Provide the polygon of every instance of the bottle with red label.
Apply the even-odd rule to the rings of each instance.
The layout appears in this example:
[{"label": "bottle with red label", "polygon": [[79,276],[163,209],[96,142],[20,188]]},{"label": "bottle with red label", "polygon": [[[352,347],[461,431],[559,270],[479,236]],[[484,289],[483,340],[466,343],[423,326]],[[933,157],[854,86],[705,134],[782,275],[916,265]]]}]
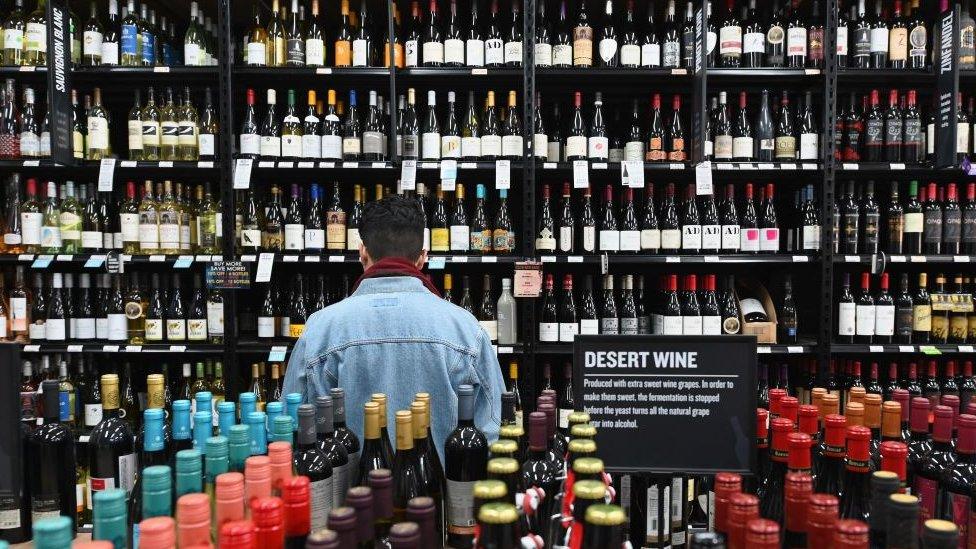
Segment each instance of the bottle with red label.
[{"label": "bottle with red label", "polygon": [[923,461],[932,448],[932,442],[928,430],[928,419],[929,401],[923,397],[916,397],[911,399],[910,422],[910,437],[908,443],[908,466],[907,479],[908,485],[913,491],[915,486],[914,479],[915,473],[921,466]]},{"label": "bottle with red label", "polygon": [[969,547],[969,525],[972,518],[971,505],[973,489],[976,484],[976,415],[962,414],[956,420],[958,435],[956,447],[956,462],[946,469],[940,487],[940,496],[942,508],[941,518],[954,522],[960,531],[960,547]]},{"label": "bottle with red label", "polygon": [[772,447],[770,468],[761,488],[759,495],[761,499],[760,504],[760,511],[762,516],[778,521],[782,521],[783,515],[783,493],[785,481],[785,476],[788,471],[788,459],[789,451],[788,435],[793,431],[793,422],[785,418],[774,418],[770,423],[772,432]]},{"label": "bottle with red label", "polygon": [[838,414],[828,414],[824,419],[825,426],[824,443],[822,449],[822,453],[818,458],[818,468],[816,472],[814,491],[838,496],[841,492],[841,482],[844,469],[846,417]]},{"label": "bottle with red label", "polygon": [[942,509],[939,499],[939,484],[945,471],[951,467],[956,461],[956,456],[952,449],[951,443],[953,412],[949,406],[935,406],[932,434],[932,449],[920,462],[915,473],[913,494],[919,497],[920,503],[920,510],[919,517],[922,524],[927,520],[941,517]]},{"label": "bottle with red label", "polygon": [[862,425],[850,425],[846,429],[847,452],[845,463],[845,470],[843,482],[843,492],[840,503],[840,517],[849,519],[867,520],[869,513],[870,491],[870,447],[871,433],[870,429]]}]

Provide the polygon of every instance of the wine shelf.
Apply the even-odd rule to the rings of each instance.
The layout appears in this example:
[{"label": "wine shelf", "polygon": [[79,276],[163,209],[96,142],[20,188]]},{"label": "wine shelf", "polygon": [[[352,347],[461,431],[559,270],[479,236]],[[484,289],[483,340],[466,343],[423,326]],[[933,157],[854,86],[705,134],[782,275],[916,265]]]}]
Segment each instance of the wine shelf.
[{"label": "wine shelf", "polygon": [[[238,342],[237,352],[265,356],[268,361],[275,362],[283,361],[293,348],[294,342],[290,341],[279,341],[277,340],[268,342],[252,340],[242,340]],[[528,352],[529,346],[521,343],[512,344],[492,345],[493,348],[499,356],[519,355]]]},{"label": "wine shelf", "polygon": [[[0,255],[0,264],[27,265],[34,269],[44,269],[65,266],[81,267],[87,269],[105,270],[109,254],[94,254],[82,253],[80,254],[34,254]],[[167,268],[182,269],[217,261],[222,261],[224,256],[203,254],[193,255],[138,255],[120,254],[113,252],[112,255],[120,259],[125,264],[133,264],[143,266],[153,265]]]},{"label": "wine shelf", "polygon": [[[266,82],[270,87],[279,86],[289,87],[293,85],[291,79],[313,80],[325,77],[332,83],[332,79],[344,85],[350,82],[385,84],[391,74],[390,68],[380,67],[274,67],[236,66],[231,69],[233,75],[244,77],[247,82],[255,80]],[[236,92],[243,95],[244,90],[240,89]]]},{"label": "wine shelf", "polygon": [[974,345],[940,344],[913,345],[885,344],[870,345],[866,344],[852,344],[830,343],[830,350],[831,354],[901,354],[919,353],[927,355],[955,354],[962,353],[971,355],[974,351]]},{"label": "wine shelf", "polygon": [[122,342],[107,343],[83,341],[75,341],[73,342],[65,342],[21,345],[21,352],[29,354],[36,353],[122,353],[126,354],[151,353],[181,354],[185,353],[200,354],[223,354],[224,346],[220,344],[195,343],[185,342],[177,344],[154,344],[132,345]]},{"label": "wine shelf", "polygon": [[[464,264],[468,263],[489,264],[504,264],[511,265],[520,261],[528,261],[532,259],[515,256],[493,255],[474,255],[457,254],[453,255],[428,255],[427,269],[443,269],[445,264]],[[321,254],[312,254],[302,253],[290,254],[274,253],[273,263],[333,263],[360,264],[359,252],[347,252],[345,253]],[[244,254],[239,257],[242,262],[249,263],[259,261],[261,254]]]},{"label": "wine shelf", "polygon": [[[209,172],[214,172],[220,168],[220,160],[190,161],[140,161],[120,159],[116,159],[114,170],[119,171],[130,171],[147,172],[159,170],[168,172],[172,175],[175,171],[184,172],[193,172],[197,170]],[[87,176],[92,176],[91,172],[101,170],[101,161],[81,161],[74,164],[62,164],[49,159],[20,159],[18,160],[0,160],[0,170],[51,171],[61,173],[65,176],[78,171],[85,171]]]},{"label": "wine shelf", "polygon": [[215,66],[166,66],[144,67],[110,66],[81,66],[73,67],[71,73],[72,77],[87,82],[101,78],[110,78],[112,82],[124,81],[128,83],[147,84],[146,79],[186,79],[196,81],[207,79],[216,81],[220,73],[219,68]]},{"label": "wine shelf", "polygon": [[[790,354],[799,355],[816,353],[819,347],[812,341],[805,341],[793,344],[761,344],[757,346],[757,354]],[[533,346],[536,353],[547,354],[567,355],[573,353],[573,343],[538,343]]]},{"label": "wine shelf", "polygon": [[[605,254],[608,263],[622,265],[645,264],[698,264],[713,263],[736,264],[763,263],[783,264],[798,263],[813,263],[819,260],[818,256],[805,255],[771,254],[766,255],[756,254],[700,255],[628,254]],[[538,258],[543,263],[582,263],[586,264],[599,263],[603,260],[604,254],[589,254],[587,255],[543,255]]]},{"label": "wine shelf", "polygon": [[864,254],[848,255],[840,254],[833,257],[834,263],[873,264],[877,261],[885,264],[916,263],[969,263],[976,262],[976,256],[972,255],[899,255],[877,254]]},{"label": "wine shelf", "polygon": [[940,173],[951,174],[958,173],[958,168],[935,169],[930,163],[901,163],[879,162],[839,162],[835,170],[846,175],[852,175],[856,173],[865,172],[874,174],[879,173],[883,173],[889,176],[896,176],[900,172],[910,173],[912,174],[921,172],[928,173]]},{"label": "wine shelf", "polygon": [[736,84],[769,86],[771,79],[775,79],[776,85],[787,83],[791,85],[805,85],[817,82],[823,78],[823,70],[816,68],[802,68],[798,69],[782,68],[709,68],[707,74],[709,81],[709,87]]}]

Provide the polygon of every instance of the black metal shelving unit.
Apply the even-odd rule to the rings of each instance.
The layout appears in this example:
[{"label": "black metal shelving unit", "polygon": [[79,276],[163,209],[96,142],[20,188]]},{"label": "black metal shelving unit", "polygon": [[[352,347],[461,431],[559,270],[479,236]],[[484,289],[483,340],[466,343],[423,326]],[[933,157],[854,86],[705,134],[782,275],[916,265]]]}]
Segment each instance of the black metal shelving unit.
[{"label": "black metal shelving unit", "polygon": [[[863,91],[878,87],[915,87],[926,93],[949,96],[976,79],[976,71],[960,71],[956,63],[941,71],[861,70],[837,67],[834,32],[825,32],[825,65],[814,69],[730,69],[705,66],[706,0],[695,0],[696,52],[693,67],[678,69],[567,69],[535,68],[533,45],[537,0],[523,0],[523,68],[344,68],[326,67],[262,68],[237,65],[234,53],[238,36],[231,0],[215,0],[220,47],[217,67],[71,67],[65,45],[67,25],[58,33],[50,28],[48,51],[63,51],[64,57],[49,56],[48,67],[0,67],[0,76],[34,84],[46,82],[52,117],[52,135],[70,135],[71,107],[67,95],[74,82],[87,86],[120,83],[125,90],[153,81],[165,85],[209,85],[216,93],[221,129],[217,160],[200,162],[134,162],[118,159],[115,180],[161,177],[189,178],[217,183],[221,197],[223,246],[220,255],[194,255],[188,264],[186,257],[126,256],[126,265],[146,270],[201,269],[214,260],[241,260],[253,266],[257,254],[236,250],[233,237],[236,193],[233,184],[235,143],[244,88],[348,86],[373,88],[393,99],[407,87],[444,90],[456,85],[518,90],[521,99],[525,159],[534,159],[533,138],[536,90],[604,89],[638,95],[654,89],[689,97],[690,159],[680,162],[644,163],[645,179],[656,181],[693,181],[704,153],[707,100],[718,89],[803,88],[820,97],[821,156],[819,161],[773,162],[712,162],[711,173],[716,182],[779,178],[817,183],[822,224],[821,253],[784,252],[770,255],[544,255],[534,249],[539,186],[544,178],[567,178],[574,171],[571,162],[511,161],[513,208],[519,240],[516,254],[501,256],[480,256],[448,253],[431,255],[431,273],[446,268],[511,275],[517,262],[537,261],[547,268],[580,268],[591,274],[622,267],[646,268],[645,275],[682,266],[718,266],[730,272],[799,269],[819,275],[819,292],[805,292],[806,306],[816,308],[816,325],[803,329],[809,339],[793,345],[759,345],[760,353],[816,356],[822,371],[833,355],[848,353],[903,353],[903,346],[864,346],[833,343],[835,272],[848,266],[879,271],[895,265],[951,264],[970,270],[976,256],[926,256],[846,255],[834,253],[830,227],[839,180],[896,177],[964,178],[951,147],[954,142],[956,110],[953,100],[941,111],[938,159],[932,164],[854,163],[835,160],[834,121],[842,91]],[[396,181],[404,164],[395,155],[383,162],[253,161],[252,180],[331,181],[366,183]],[[233,290],[225,293],[225,336],[223,345],[145,345],[135,353],[207,353],[222,356],[231,399],[244,387],[242,362],[287,347],[287,342],[257,342],[238,338],[239,299]],[[527,395],[534,395],[538,355],[566,356],[569,346],[537,343],[536,300],[521,299],[518,306],[520,345],[499,347],[500,360],[518,356]],[[95,178],[100,164],[72,160],[70,139],[55,138],[51,160],[0,160],[0,172],[22,171],[26,177]],[[46,255],[0,256],[0,264],[94,272],[104,268],[102,254],[55,255],[45,264]],[[356,253],[340,251],[318,254],[276,254],[273,264],[318,270],[340,269],[354,273],[359,260]],[[113,352],[113,344],[78,342],[24,347],[23,352]],[[494,162],[457,162],[458,177],[489,181],[497,166]],[[619,182],[619,163],[590,163],[590,181]],[[825,30],[836,27],[839,0],[823,1]],[[421,159],[417,163],[417,177],[433,178],[441,164]],[[64,16],[65,0],[48,0],[48,21]],[[942,14],[942,20],[958,29],[959,9]],[[393,0],[386,0],[388,33],[393,34]],[[965,352],[958,346],[933,346],[943,353]],[[390,128],[397,128],[396,109],[391,109]]]}]

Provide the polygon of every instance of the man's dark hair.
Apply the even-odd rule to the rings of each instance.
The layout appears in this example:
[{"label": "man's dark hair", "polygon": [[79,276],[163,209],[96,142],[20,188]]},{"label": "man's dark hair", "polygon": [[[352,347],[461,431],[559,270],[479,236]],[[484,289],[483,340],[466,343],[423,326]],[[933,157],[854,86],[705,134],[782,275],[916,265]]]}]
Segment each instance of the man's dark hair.
[{"label": "man's dark hair", "polygon": [[409,198],[398,195],[392,195],[377,201],[367,203],[364,207],[360,227],[360,236],[373,261],[389,257],[401,257],[414,261],[421,255],[423,246],[424,224],[424,216],[419,203],[416,198]]}]

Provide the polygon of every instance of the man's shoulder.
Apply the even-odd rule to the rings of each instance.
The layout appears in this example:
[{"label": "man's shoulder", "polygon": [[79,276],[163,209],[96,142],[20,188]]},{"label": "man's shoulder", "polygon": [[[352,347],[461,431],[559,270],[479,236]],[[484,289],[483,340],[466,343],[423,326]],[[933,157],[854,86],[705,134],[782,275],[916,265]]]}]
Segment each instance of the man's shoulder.
[{"label": "man's shoulder", "polygon": [[426,292],[410,292],[387,294],[355,294],[316,312],[310,317],[308,323],[313,321],[327,323],[333,320],[342,321],[348,321],[348,315],[362,312],[365,308],[386,304],[382,303],[373,304],[392,298],[408,301],[410,314],[418,314],[428,318],[442,320],[446,318],[455,321],[471,322],[477,326],[477,320],[470,312],[432,293]]}]

